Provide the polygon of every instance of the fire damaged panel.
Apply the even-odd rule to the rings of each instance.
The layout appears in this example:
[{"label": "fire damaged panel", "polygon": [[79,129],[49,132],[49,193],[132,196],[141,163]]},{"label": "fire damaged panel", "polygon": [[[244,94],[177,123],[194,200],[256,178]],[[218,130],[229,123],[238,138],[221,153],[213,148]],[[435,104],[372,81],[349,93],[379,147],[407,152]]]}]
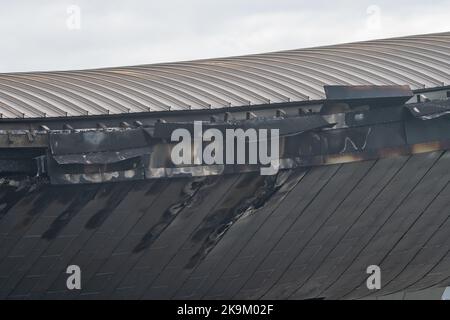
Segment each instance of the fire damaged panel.
[{"label": "fire damaged panel", "polygon": [[322,154],[326,154],[335,155],[357,153],[368,151],[372,152],[383,148],[387,148],[403,146],[406,142],[403,130],[403,124],[399,122],[397,123],[387,123],[370,126],[366,126],[351,128],[332,130],[320,133],[322,140]]},{"label": "fire damaged panel", "polygon": [[405,122],[405,131],[407,138],[408,144],[412,145],[420,143],[429,143],[442,144],[441,148],[446,149],[445,145],[450,139],[450,119],[447,117],[440,117],[425,121],[423,120],[411,117],[409,121]]},{"label": "fire damaged panel", "polygon": [[[335,114],[295,116],[281,118],[222,122],[204,122],[204,129],[253,128],[261,129],[280,128],[280,170],[274,175],[262,176],[260,164],[205,164],[175,165],[170,158],[175,142],[169,141],[171,130],[182,128],[192,132],[194,123],[168,122],[135,129],[114,128],[83,132],[49,132],[46,149],[39,138],[39,148],[6,148],[0,163],[14,173],[24,172],[21,163],[39,163],[39,170],[2,179],[0,186],[0,232],[4,237],[0,250],[0,298],[125,298],[148,299],[171,298],[271,298],[275,299],[360,298],[376,294],[361,287],[367,264],[385,265],[384,276],[388,283],[383,295],[414,287],[443,285],[450,275],[447,212],[443,209],[449,200],[448,171],[450,132],[447,117],[415,116],[410,106],[393,105],[389,107],[354,109]],[[72,261],[77,261],[83,271],[85,284],[83,292],[66,291],[65,267]],[[392,251],[405,258],[400,266],[390,255]],[[433,111],[420,103],[422,114]],[[448,102],[433,102],[445,109]],[[39,275],[30,282],[28,275]],[[209,143],[202,140],[202,148]]]},{"label": "fire damaged panel", "polygon": [[370,103],[376,102],[377,106],[381,103],[396,104],[402,104],[409,100],[413,95],[413,93],[408,85],[356,85],[352,86],[334,85],[325,85],[324,90],[328,101],[346,101],[353,104],[357,102],[360,103],[366,101]]},{"label": "fire damaged panel", "polygon": [[47,168],[50,181],[53,184],[73,184],[96,183],[131,180],[140,180],[145,178],[144,167],[142,163],[142,159],[138,157],[129,159],[114,163],[94,164],[70,164],[60,165],[51,157],[47,157]]},{"label": "fire damaged panel", "polygon": [[72,154],[56,155],[52,155],[53,159],[59,164],[63,165],[68,164],[84,164],[88,165],[93,164],[106,164],[124,161],[132,158],[136,158],[141,156],[150,154],[152,149],[149,145],[145,147],[136,148],[130,149],[125,149],[114,151],[94,152],[88,153]]},{"label": "fire damaged panel", "polygon": [[145,179],[143,162],[146,156],[150,154],[152,149],[148,140],[148,135],[143,129],[136,129],[134,130],[102,131],[92,131],[72,133],[53,133],[49,135],[49,146],[50,152],[47,158],[47,164],[50,180],[54,183],[60,184],[75,183],[94,183],[123,180]]},{"label": "fire damaged panel", "polygon": [[450,114],[450,100],[444,101],[438,103],[434,102],[415,103],[406,105],[407,110],[415,117],[422,120],[429,120],[441,117]]},{"label": "fire damaged panel", "polygon": [[[204,130],[211,128],[217,129],[224,133],[226,129],[238,129],[246,130],[250,128],[255,129],[278,129],[280,136],[298,134],[304,132],[323,128],[333,126],[333,124],[328,123],[321,115],[307,115],[302,117],[280,118],[265,118],[249,120],[220,123],[202,123],[203,129]],[[165,123],[157,122],[154,127],[153,138],[169,139],[173,131],[176,129],[182,128],[188,130],[192,135],[194,130],[194,123]]]},{"label": "fire damaged panel", "polygon": [[8,160],[0,159],[0,174],[5,176],[9,174],[15,174],[19,173],[26,174],[31,174],[36,171],[35,170],[35,164],[33,160],[34,159],[28,159]]},{"label": "fire damaged panel", "polygon": [[[0,75],[6,96],[15,96],[2,102],[0,129],[0,299],[351,299],[374,298],[431,287],[436,289],[449,285],[450,273],[450,169],[450,108],[447,54],[450,32],[351,45],[377,48],[373,53],[355,54],[347,45],[285,52],[259,56],[238,57],[189,62],[190,67],[171,64],[79,71],[76,77],[70,72],[25,73]],[[376,265],[382,269],[382,289],[370,290],[366,285],[368,266]],[[82,289],[68,290],[68,265],[81,267]],[[175,129],[184,129],[179,141],[171,141]],[[331,78],[331,83],[350,84],[318,87]],[[84,86],[79,96],[80,81],[95,87]],[[234,65],[226,70],[216,63]],[[319,62],[310,67],[313,54]],[[407,104],[415,94],[418,103]],[[57,85],[64,78],[64,89]],[[134,77],[126,69],[142,76]],[[156,76],[159,81],[145,81]]]},{"label": "fire damaged panel", "polygon": [[373,109],[365,110],[349,111],[349,112],[326,115],[324,117],[327,121],[336,124],[330,129],[336,129],[350,127],[354,127],[369,126],[384,123],[396,122],[400,122],[404,121],[404,106],[400,106],[396,107],[394,106],[387,109]]},{"label": "fire damaged panel", "polygon": [[[446,169],[449,158],[444,151],[357,163],[294,169],[280,173],[278,177],[262,177],[254,172],[217,177],[204,184],[208,180],[183,179],[147,180],[88,186],[72,185],[62,187],[45,186],[39,187],[31,181],[25,189],[4,184],[0,185],[0,205],[5,211],[0,221],[0,232],[4,235],[0,252],[0,296],[4,298],[195,298],[230,298],[262,297],[278,299],[331,298],[342,298],[351,293],[351,299],[378,294],[363,288],[353,291],[366,277],[367,264],[381,265],[387,286],[380,294],[390,293],[410,287],[445,285],[450,269],[447,217],[449,213],[444,209],[450,198],[448,184],[450,177]],[[67,291],[65,269],[74,260],[83,271],[83,290]],[[391,252],[404,255],[403,263],[399,266]],[[29,275],[36,275],[33,282],[29,282]]]},{"label": "fire damaged panel", "polygon": [[99,152],[115,150],[132,149],[144,147],[148,145],[147,135],[143,129],[130,129],[128,130],[123,130],[109,131],[105,130],[73,132],[53,132],[49,134],[49,146],[53,155],[60,155],[82,153]]},{"label": "fire damaged panel", "polygon": [[[43,137],[39,138],[38,146],[28,145],[18,148],[15,144],[0,156],[0,172],[3,176],[19,174],[48,177],[52,184],[95,183],[126,180],[210,176],[263,170],[264,164],[257,162],[257,158],[248,163],[250,146],[260,148],[263,143],[269,144],[272,129],[279,129],[279,169],[283,170],[302,166],[321,165],[365,160],[402,154],[411,154],[446,149],[450,143],[450,135],[447,116],[449,101],[436,102],[378,108],[351,109],[345,112],[330,114],[314,114],[273,118],[255,118],[247,120],[189,122],[169,122],[159,121],[150,126],[141,126],[137,128],[117,128],[82,131],[50,131],[47,135],[47,148],[43,148]],[[224,142],[222,152],[227,155],[230,147],[234,151],[231,163],[223,157],[221,162],[203,163],[203,151],[211,142],[202,136],[209,129],[214,129],[226,140],[228,129],[243,133],[241,137],[235,136],[230,146]],[[190,139],[190,163],[174,164],[172,157],[177,141],[171,141],[171,133],[177,129],[185,129]],[[244,161],[237,161],[238,143],[244,150]],[[256,132],[255,139],[245,135],[251,128]],[[200,125],[200,136],[194,139],[195,129]],[[262,130],[268,132],[266,136],[258,137]],[[201,143],[195,148],[195,143],[199,138]],[[9,136],[14,139],[14,132],[8,132]],[[21,130],[17,135],[24,136]]]}]

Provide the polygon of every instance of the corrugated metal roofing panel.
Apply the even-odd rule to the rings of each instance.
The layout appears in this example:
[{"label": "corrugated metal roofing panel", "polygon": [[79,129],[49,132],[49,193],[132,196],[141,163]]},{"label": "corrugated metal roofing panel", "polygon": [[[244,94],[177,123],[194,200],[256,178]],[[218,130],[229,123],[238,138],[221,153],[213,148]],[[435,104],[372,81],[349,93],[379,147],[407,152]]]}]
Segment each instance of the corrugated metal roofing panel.
[{"label": "corrugated metal roofing panel", "polygon": [[450,32],[412,36],[268,53],[243,56],[172,63],[75,71],[39,72],[0,74],[0,114],[4,117],[49,117],[173,110],[202,109],[324,99],[323,85],[375,85],[388,84],[410,85],[412,89],[430,88],[450,85]]}]

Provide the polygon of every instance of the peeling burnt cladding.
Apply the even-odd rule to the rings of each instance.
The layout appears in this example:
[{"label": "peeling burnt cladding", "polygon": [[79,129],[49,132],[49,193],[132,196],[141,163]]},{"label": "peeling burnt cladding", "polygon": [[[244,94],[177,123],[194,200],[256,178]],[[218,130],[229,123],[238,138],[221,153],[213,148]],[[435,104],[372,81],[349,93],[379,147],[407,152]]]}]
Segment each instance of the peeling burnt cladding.
[{"label": "peeling burnt cladding", "polygon": [[450,111],[450,100],[442,100],[405,104],[414,94],[408,86],[325,86],[326,100],[316,103],[304,104],[288,103],[282,108],[274,109],[272,105],[258,110],[246,111],[244,118],[237,118],[238,113],[225,112],[221,110],[214,112],[190,113],[188,121],[177,120],[177,112],[172,112],[170,117],[155,119],[153,114],[137,120],[135,115],[123,115],[118,126],[111,127],[104,124],[109,121],[107,116],[95,119],[97,124],[95,128],[78,127],[72,118],[65,118],[61,130],[54,129],[55,122],[44,123],[40,120],[26,121],[17,125],[17,129],[10,129],[11,122],[0,122],[0,176],[3,184],[22,178],[43,180],[55,184],[96,183],[186,176],[208,176],[239,172],[258,171],[262,165],[203,165],[177,166],[172,163],[170,155],[174,143],[169,140],[174,129],[183,128],[193,133],[193,120],[202,120],[203,131],[213,127],[223,133],[228,129],[279,129],[280,139],[280,169],[357,161],[403,154],[409,154],[446,149],[450,147],[450,131],[448,115]]},{"label": "peeling burnt cladding", "polygon": [[191,257],[188,262],[184,267],[186,269],[193,269],[201,262],[216,245],[230,228],[236,222],[240,219],[253,214],[260,208],[264,206],[281,187],[286,181],[292,172],[290,171],[284,171],[271,176],[262,176],[256,173],[252,173],[243,177],[241,181],[232,189],[226,194],[221,206],[218,207],[201,222],[200,226],[191,237],[191,241],[199,245],[198,250]]}]

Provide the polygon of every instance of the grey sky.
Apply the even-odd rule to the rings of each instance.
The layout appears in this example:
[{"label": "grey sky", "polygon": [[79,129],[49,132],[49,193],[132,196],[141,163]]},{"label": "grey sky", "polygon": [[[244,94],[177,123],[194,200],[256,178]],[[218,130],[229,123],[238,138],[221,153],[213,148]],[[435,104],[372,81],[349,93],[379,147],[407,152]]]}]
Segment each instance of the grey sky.
[{"label": "grey sky", "polygon": [[[311,0],[307,1],[283,0],[167,0],[163,1],[123,0],[98,1],[70,0],[10,1],[0,0],[0,72],[73,69],[140,64],[194,59],[271,51],[412,34],[450,31],[450,0],[437,0],[432,2],[420,0],[400,1],[331,1]],[[73,14],[66,13],[70,4],[80,7],[81,29],[70,29],[67,25],[68,19],[73,22]]]}]

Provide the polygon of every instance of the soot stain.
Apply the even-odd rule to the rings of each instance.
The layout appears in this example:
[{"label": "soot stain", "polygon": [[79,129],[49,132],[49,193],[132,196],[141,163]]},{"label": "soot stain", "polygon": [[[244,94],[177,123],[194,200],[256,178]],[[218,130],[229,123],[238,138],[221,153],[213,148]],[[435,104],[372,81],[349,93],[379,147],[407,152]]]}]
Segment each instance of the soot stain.
[{"label": "soot stain", "polygon": [[236,187],[234,191],[230,193],[223,203],[226,206],[218,209],[204,219],[201,226],[192,237],[192,242],[201,243],[199,250],[191,257],[185,267],[188,270],[193,268],[201,262],[217,244],[234,223],[244,216],[252,214],[256,211],[264,206],[281,187],[283,185],[277,183],[277,175],[273,176],[267,176],[264,178],[247,175]]},{"label": "soot stain", "polygon": [[7,214],[9,210],[13,207],[29,192],[30,186],[18,186],[20,187],[1,185],[3,196],[0,200],[0,220]]},{"label": "soot stain", "polygon": [[86,185],[80,190],[76,193],[75,197],[72,197],[72,200],[69,206],[55,219],[47,230],[42,234],[41,238],[48,240],[55,239],[58,235],[64,228],[80,211],[85,205],[94,199],[96,195],[98,190],[98,186],[90,185]]},{"label": "soot stain", "polygon": [[150,247],[154,242],[172,222],[184,208],[189,207],[204,198],[201,191],[212,185],[217,181],[217,177],[203,177],[188,182],[181,192],[181,200],[173,204],[167,209],[165,211],[159,221],[142,237],[140,241],[133,250],[133,253],[138,253]]},{"label": "soot stain", "polygon": [[89,219],[85,225],[85,229],[94,229],[99,228],[110,215],[119,204],[120,204],[130,191],[134,185],[131,184],[127,186],[125,185],[120,185],[112,184],[103,190],[102,195],[108,195],[109,197],[104,207],[97,212]]}]

